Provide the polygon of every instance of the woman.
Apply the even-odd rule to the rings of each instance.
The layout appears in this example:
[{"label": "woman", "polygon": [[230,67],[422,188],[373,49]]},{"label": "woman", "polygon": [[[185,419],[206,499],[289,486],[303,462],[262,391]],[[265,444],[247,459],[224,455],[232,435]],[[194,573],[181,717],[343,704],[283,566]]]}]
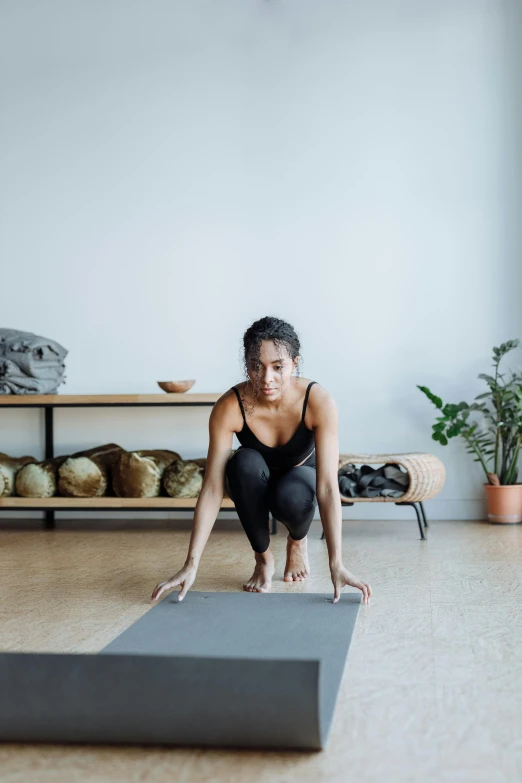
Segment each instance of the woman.
[{"label": "woman", "polygon": [[[193,527],[187,557],[183,568],[168,580],[158,584],[152,595],[153,602],[169,589],[181,586],[177,600],[182,600],[194,581],[201,556],[220,508],[225,488],[233,501],[240,520],[255,554],[255,567],[251,578],[242,586],[245,591],[269,592],[274,568],[274,559],[270,549],[269,512],[288,528],[287,551],[284,581],[304,581],[309,575],[306,537],[318,504],[325,536],[334,591],[334,603],[338,601],[342,587],[349,584],[363,591],[363,603],[369,603],[372,587],[350,573],[342,563],[341,544],[341,507],[338,484],[338,421],[335,403],[330,393],[316,382],[292,375],[298,370],[300,343],[293,327],[283,320],[267,316],[252,324],[244,335],[244,367],[248,380],[233,387],[219,398],[212,410],[209,421],[210,441],[203,484],[195,509]],[[242,445],[234,454],[230,455],[234,433]]]}]

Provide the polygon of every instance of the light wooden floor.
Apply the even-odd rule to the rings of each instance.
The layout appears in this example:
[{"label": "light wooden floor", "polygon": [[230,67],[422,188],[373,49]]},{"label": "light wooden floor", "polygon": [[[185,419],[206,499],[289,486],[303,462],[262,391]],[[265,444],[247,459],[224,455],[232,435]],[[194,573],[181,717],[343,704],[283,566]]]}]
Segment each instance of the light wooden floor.
[{"label": "light wooden floor", "polygon": [[[473,522],[432,522],[428,542],[422,544],[414,520],[397,522],[344,522],[343,548],[345,564],[373,586],[372,604],[361,607],[343,679],[328,748],[321,753],[288,753],[214,750],[0,745],[0,780],[4,783],[95,781],[148,781],[255,783],[370,782],[442,781],[512,783],[522,780],[522,527]],[[181,530],[152,521],[156,530],[124,529],[115,521],[107,531],[84,522],[51,533],[11,528],[0,530],[1,642],[2,649],[44,651],[97,651],[148,610],[152,587],[183,563],[189,536],[189,524]],[[252,559],[247,539],[234,522],[218,522],[206,548],[194,590],[237,590],[251,573]],[[309,544],[312,573],[309,582],[289,585],[282,582],[284,531],[272,538],[276,564],[275,591],[331,591],[325,545],[319,539],[319,523],[313,523]],[[288,704],[288,720],[292,720],[292,705]]]}]

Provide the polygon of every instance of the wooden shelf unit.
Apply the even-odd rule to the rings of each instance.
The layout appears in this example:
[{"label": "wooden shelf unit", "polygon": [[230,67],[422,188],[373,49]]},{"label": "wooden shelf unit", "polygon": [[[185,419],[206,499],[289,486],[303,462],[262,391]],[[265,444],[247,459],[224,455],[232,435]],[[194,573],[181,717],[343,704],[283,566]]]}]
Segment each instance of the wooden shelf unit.
[{"label": "wooden shelf unit", "polygon": [[[142,498],[122,498],[110,496],[106,496],[91,498],[74,498],[55,496],[48,498],[34,498],[12,497],[0,498],[0,508],[41,510],[49,509],[58,510],[117,510],[121,509],[154,510],[194,510],[198,498],[178,498],[162,497]],[[235,509],[234,502],[229,498],[223,498],[221,509]]]},{"label": "wooden shelf unit", "polygon": [[[45,460],[54,457],[54,408],[65,407],[100,407],[193,406],[213,406],[220,397],[220,393],[191,394],[187,393],[163,393],[159,394],[75,395],[0,395],[0,408],[40,408],[44,410]],[[13,496],[0,499],[0,510],[42,510],[45,514],[45,529],[53,529],[55,525],[55,510],[150,510],[194,510],[198,498],[174,498],[166,497],[142,498],[122,498],[110,496],[91,498],[72,498],[56,496],[49,498],[25,498]],[[226,510],[235,508],[233,501],[224,497],[220,508]],[[272,532],[276,522],[272,519]]]},{"label": "wooden shelf unit", "polygon": [[160,405],[211,406],[223,395],[216,393],[195,394],[183,393],[160,393],[162,394],[72,395],[0,395],[0,407],[12,408],[31,407],[53,408],[58,407],[95,407],[100,406],[104,407],[119,406],[155,406]]}]

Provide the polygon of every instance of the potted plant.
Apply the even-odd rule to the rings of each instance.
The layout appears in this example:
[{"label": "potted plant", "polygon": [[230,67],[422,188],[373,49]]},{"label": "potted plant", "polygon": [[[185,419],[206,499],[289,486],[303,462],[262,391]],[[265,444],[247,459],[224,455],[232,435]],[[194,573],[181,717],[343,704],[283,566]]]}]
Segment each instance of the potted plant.
[{"label": "potted plant", "polygon": [[[489,390],[476,396],[474,403],[445,404],[425,386],[417,386],[441,412],[433,426],[432,438],[443,445],[447,445],[450,438],[459,436],[464,439],[467,451],[474,456],[474,460],[482,465],[488,481],[484,484],[487,498],[488,518],[491,522],[512,523],[522,522],[522,483],[517,483],[518,471],[517,465],[522,441],[522,374],[519,370],[507,379],[499,371],[500,360],[510,351],[518,346],[520,341],[516,338],[493,348],[493,359],[494,375],[482,374],[477,376],[486,382]],[[469,415],[479,413],[486,426],[479,428],[479,422],[469,422]]]}]

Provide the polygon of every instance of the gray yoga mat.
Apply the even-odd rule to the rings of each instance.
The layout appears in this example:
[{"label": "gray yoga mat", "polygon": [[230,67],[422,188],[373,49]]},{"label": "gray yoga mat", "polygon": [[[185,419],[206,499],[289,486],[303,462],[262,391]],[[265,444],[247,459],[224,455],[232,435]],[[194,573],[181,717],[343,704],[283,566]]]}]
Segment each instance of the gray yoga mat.
[{"label": "gray yoga mat", "polygon": [[96,655],[16,653],[0,653],[0,740],[155,744],[319,750],[326,746],[348,651],[360,603],[360,594],[345,593],[335,605],[330,594],[189,592],[181,603],[173,593],[154,607]]}]

